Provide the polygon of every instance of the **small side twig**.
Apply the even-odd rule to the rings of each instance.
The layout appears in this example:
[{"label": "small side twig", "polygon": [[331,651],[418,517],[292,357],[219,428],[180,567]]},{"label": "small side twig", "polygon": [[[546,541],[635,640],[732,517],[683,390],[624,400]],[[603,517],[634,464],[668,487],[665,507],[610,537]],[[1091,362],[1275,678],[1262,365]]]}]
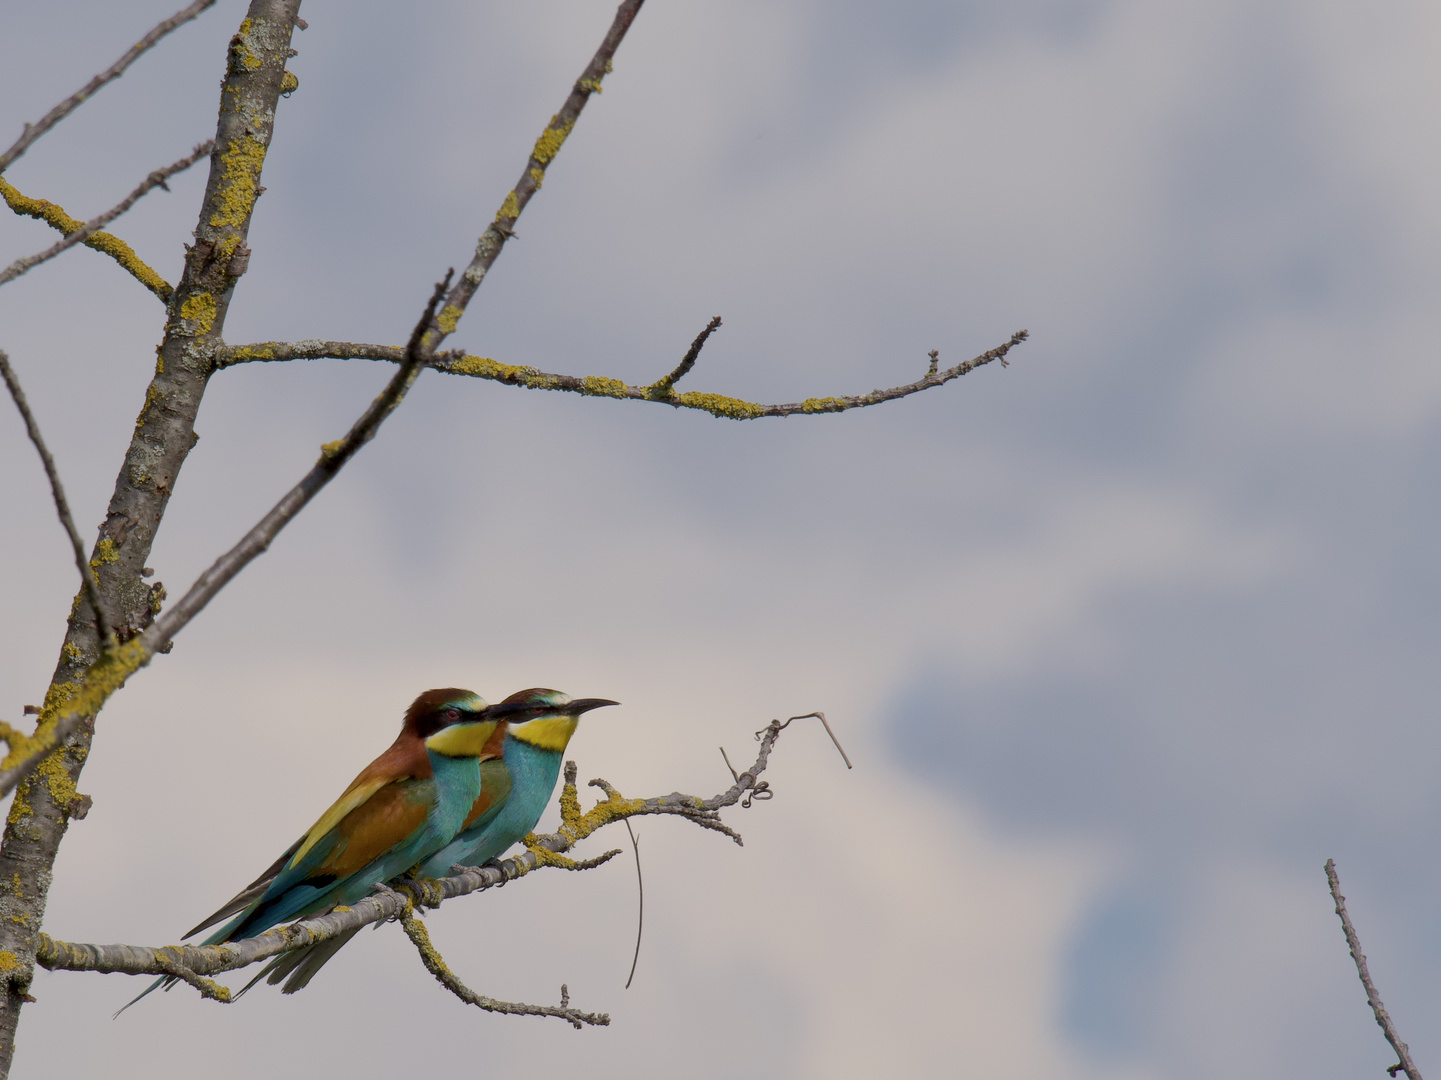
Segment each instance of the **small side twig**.
[{"label": "small side twig", "polygon": [[98,584],[77,530],[53,459],[46,445],[6,353],[0,349],[0,373],[14,402],[24,421],[29,437],[36,449],[49,482],[58,517],[70,540],[85,595],[93,614],[99,639],[104,643],[113,643],[113,622],[108,615],[100,596]]},{"label": "small side twig", "polygon": [[721,316],[714,316],[694,340],[678,366],[669,374],[651,385],[650,389],[657,396],[664,397],[670,394],[675,383],[691,371],[695,364],[701,350],[712,333],[722,325]]},{"label": "small side twig", "polygon": [[[784,730],[792,722],[799,719],[816,718],[820,720],[826,732],[842,757],[848,769],[852,769],[853,765],[831,728],[823,712],[817,711],[811,713],[790,717],[777,730]],[[755,737],[759,740],[770,729],[764,729],[755,733]]]},{"label": "small side twig", "polygon": [[88,241],[108,224],[126,212],[141,198],[157,186],[167,189],[168,179],[190,167],[203,157],[208,156],[214,148],[214,141],[210,140],[195,147],[192,153],[168,166],[150,173],[143,182],[118,204],[83,225],[49,248],[35,254],[17,259],[0,274],[0,285],[3,285],[76,245]]},{"label": "small side twig", "polygon": [[74,94],[57,105],[35,124],[26,124],[21,136],[0,157],[1,174],[38,139],[107,83],[121,76],[130,65],[172,31],[192,20],[214,4],[217,0],[197,0],[157,25],[126,52],[109,68],[95,76]]},{"label": "small side twig", "polygon": [[1344,935],[1376,1021],[1399,1059],[1398,1064],[1386,1069],[1393,1078],[1398,1071],[1404,1071],[1409,1080],[1423,1080],[1411,1057],[1407,1044],[1401,1040],[1370,975],[1367,962],[1353,924],[1345,906],[1345,898],[1341,893],[1334,860],[1328,859],[1324,867],[1336,912],[1342,923]]},{"label": "small side twig", "polygon": [[415,915],[413,907],[408,904],[399,919],[405,932],[417,949],[423,964],[445,988],[461,1000],[489,1012],[507,1014],[552,1017],[563,1019],[579,1031],[584,1025],[609,1026],[609,1014],[584,1012],[570,1007],[568,989],[563,985],[561,1006],[545,1006],[508,1002],[479,994],[467,987],[449,968],[433,944],[424,923]]}]

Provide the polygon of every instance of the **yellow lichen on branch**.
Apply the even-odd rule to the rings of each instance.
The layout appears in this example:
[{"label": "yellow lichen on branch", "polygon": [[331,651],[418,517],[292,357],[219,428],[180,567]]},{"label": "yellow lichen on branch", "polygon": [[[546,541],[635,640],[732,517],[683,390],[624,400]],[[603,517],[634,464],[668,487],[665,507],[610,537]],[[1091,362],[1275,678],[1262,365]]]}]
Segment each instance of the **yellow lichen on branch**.
[{"label": "yellow lichen on branch", "polygon": [[48,689],[33,735],[10,743],[10,752],[0,764],[0,770],[8,771],[40,755],[49,754],[17,788],[8,820],[12,823],[22,822],[32,812],[27,795],[35,782],[45,782],[58,806],[69,806],[78,796],[59,754],[50,752],[56,747],[55,733],[62,721],[75,716],[93,716],[136,670],[148,663],[152,655],[151,650],[137,639],[104,652],[77,680],[55,683]]},{"label": "yellow lichen on branch", "polygon": [[[84,246],[108,255],[143,285],[163,301],[168,302],[173,292],[172,287],[141,259],[127,243],[113,234],[99,230],[83,242]],[[0,176],[0,195],[15,213],[40,220],[66,235],[79,231],[85,223],[72,217],[60,206],[47,200],[25,196],[6,180]]]},{"label": "yellow lichen on branch", "polygon": [[[217,207],[209,219],[210,226],[217,228],[238,228],[242,226],[253,209],[258,189],[258,183],[266,153],[266,145],[249,134],[230,141],[220,159],[223,171],[220,185],[215,196]],[[217,252],[218,257],[229,253]]]}]

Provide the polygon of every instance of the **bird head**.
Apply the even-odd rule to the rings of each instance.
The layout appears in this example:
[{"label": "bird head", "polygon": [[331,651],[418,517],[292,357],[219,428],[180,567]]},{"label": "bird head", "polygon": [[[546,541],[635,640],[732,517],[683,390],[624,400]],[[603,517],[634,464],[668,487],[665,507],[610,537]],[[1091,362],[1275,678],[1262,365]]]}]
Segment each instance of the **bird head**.
[{"label": "bird head", "polygon": [[545,750],[563,752],[576,728],[581,715],[593,709],[620,704],[614,700],[595,698],[573,699],[561,692],[543,688],[531,688],[512,695],[491,708],[490,713],[508,722],[508,736]]},{"label": "bird head", "polygon": [[406,712],[405,731],[424,741],[427,751],[449,757],[495,757],[499,747],[494,745],[500,718],[488,714],[491,708],[485,700],[473,692],[457,688],[442,688],[428,691],[420,695]]}]

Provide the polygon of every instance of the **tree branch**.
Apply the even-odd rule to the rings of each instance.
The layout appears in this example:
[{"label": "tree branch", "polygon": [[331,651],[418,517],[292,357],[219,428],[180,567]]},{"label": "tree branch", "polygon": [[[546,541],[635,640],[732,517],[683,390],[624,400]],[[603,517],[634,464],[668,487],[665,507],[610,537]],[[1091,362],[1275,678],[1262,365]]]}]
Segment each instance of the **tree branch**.
[{"label": "tree branch", "polygon": [[1325,869],[1336,912],[1341,920],[1346,941],[1360,978],[1366,991],[1368,1001],[1377,1022],[1399,1059],[1398,1064],[1387,1069],[1392,1078],[1399,1071],[1404,1071],[1409,1080],[1422,1080],[1421,1075],[1411,1058],[1408,1046],[1400,1038],[1371,978],[1366,959],[1354,927],[1345,906],[1345,898],[1340,892],[1339,880],[1333,860],[1327,859]]},{"label": "tree branch", "polygon": [[542,1006],[507,1002],[481,995],[468,988],[449,968],[432,943],[425,925],[414,913],[413,905],[408,901],[400,918],[404,931],[415,946],[425,967],[444,987],[461,1000],[487,1011],[512,1015],[527,1015],[557,1017],[565,1020],[578,1030],[584,1025],[608,1026],[610,1022],[609,1014],[584,1012],[569,1007],[568,988],[562,984],[560,1006]]},{"label": "tree branch", "polygon": [[[157,185],[169,191],[166,181],[172,176],[187,169],[202,157],[211,154],[215,142],[211,140],[197,146],[191,154],[161,169],[150,173],[141,184],[116,206],[71,231],[64,239],[46,250],[17,260],[0,273],[0,286],[19,277],[34,267],[57,256],[78,243],[84,243],[112,255],[120,264],[164,299],[168,299],[170,287],[136,256],[128,245],[114,237],[99,232],[105,225],[119,217]],[[44,203],[46,210],[42,213],[30,213],[52,224],[59,218],[64,218],[68,224],[77,224],[55,204]],[[11,186],[1,181],[7,201],[13,206],[10,193],[18,194]],[[104,234],[114,243],[110,245],[90,244]],[[165,291],[165,295],[151,285],[145,275],[156,279]],[[29,204],[44,202],[40,200],[28,200]]]},{"label": "tree branch", "polygon": [[438,334],[430,343],[433,347],[454,331],[459,320],[509,238],[514,235],[514,225],[530,200],[541,188],[549,165],[556,157],[592,93],[600,92],[602,79],[611,71],[614,55],[640,8],[644,0],[623,0],[603,41],[576,83],[566,101],[537,140],[519,181],[506,196],[494,220],[480,236],[472,260],[447,298],[438,320]]},{"label": "tree branch", "polygon": [[708,799],[678,793],[647,799],[628,800],[602,779],[590,782],[606,791],[607,798],[582,813],[576,786],[576,763],[567,761],[560,802],[562,825],[554,834],[527,835],[520,854],[482,867],[456,867],[454,876],[418,882],[402,877],[394,889],[382,889],[351,906],[270,929],[257,936],[219,945],[147,947],[124,944],[102,945],[68,943],[41,933],[36,962],[47,969],[140,975],[176,975],[195,985],[187,975],[204,978],[353,932],[367,925],[403,918],[413,905],[436,907],[444,901],[514,881],[544,866],[580,871],[600,865],[620,852],[612,850],[593,860],[572,860],[564,854],[600,828],[636,816],[674,815],[726,833],[740,844],[740,836],[719,822],[719,811],[752,794],[769,791],[768,783],[760,779],[784,724],[776,719],[756,734],[760,742],[756,763],[736,777],[732,787]]},{"label": "tree branch", "polygon": [[36,449],[49,482],[58,517],[70,540],[85,597],[91,607],[99,640],[114,644],[113,621],[109,618],[99,593],[99,587],[77,530],[53,459],[46,445],[6,353],[0,349],[0,373],[25,424],[29,437]]},{"label": "tree branch", "polygon": [[45,738],[36,738],[30,753],[0,773],[0,796],[9,791],[27,775],[47,752],[65,741],[88,716],[92,716],[134,671],[149,663],[154,654],[166,650],[174,635],[192,620],[229,581],[268,548],[278,534],[375,434],[385,419],[403,399],[430,355],[424,343],[452,276],[453,270],[438,284],[412,334],[400,369],[341,440],[324,445],[314,467],[232,548],[207,569],[180,600],[152,622],[137,638],[103,655],[87,672],[59,713]]},{"label": "tree branch", "polygon": [[74,94],[56,106],[35,124],[26,124],[21,135],[0,157],[1,174],[38,139],[78,107],[103,86],[121,76],[130,65],[172,31],[190,21],[214,4],[217,0],[198,0],[157,25],[110,67],[94,77]]},{"label": "tree branch", "polygon": [[[546,373],[531,367],[504,364],[488,358],[467,355],[456,358],[454,352],[438,358],[431,366],[442,373],[475,377],[529,389],[563,391],[592,396],[652,402],[706,412],[716,417],[739,420],[807,414],[834,413],[875,405],[941,386],[975,369],[998,360],[1004,365],[1009,351],[1030,337],[1024,329],[1013,334],[1008,342],[947,369],[930,372],[916,382],[855,396],[811,398],[796,403],[762,404],[717,394],[693,392],[675,393],[667,382],[686,374],[685,362],[669,376],[649,385],[629,385],[620,380],[602,376],[580,376]],[[400,362],[404,350],[389,346],[308,339],[294,342],[267,342],[222,348],[217,355],[217,369],[242,363],[329,358]]]}]

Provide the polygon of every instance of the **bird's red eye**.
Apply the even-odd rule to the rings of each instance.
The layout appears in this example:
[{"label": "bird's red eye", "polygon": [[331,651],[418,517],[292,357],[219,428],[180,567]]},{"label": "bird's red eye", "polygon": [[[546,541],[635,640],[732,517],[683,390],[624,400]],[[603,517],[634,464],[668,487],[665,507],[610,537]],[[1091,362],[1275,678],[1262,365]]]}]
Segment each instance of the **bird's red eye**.
[{"label": "bird's red eye", "polygon": [[444,714],[447,719],[451,721],[455,721],[459,719],[460,713],[457,708],[452,707],[445,710]]}]

